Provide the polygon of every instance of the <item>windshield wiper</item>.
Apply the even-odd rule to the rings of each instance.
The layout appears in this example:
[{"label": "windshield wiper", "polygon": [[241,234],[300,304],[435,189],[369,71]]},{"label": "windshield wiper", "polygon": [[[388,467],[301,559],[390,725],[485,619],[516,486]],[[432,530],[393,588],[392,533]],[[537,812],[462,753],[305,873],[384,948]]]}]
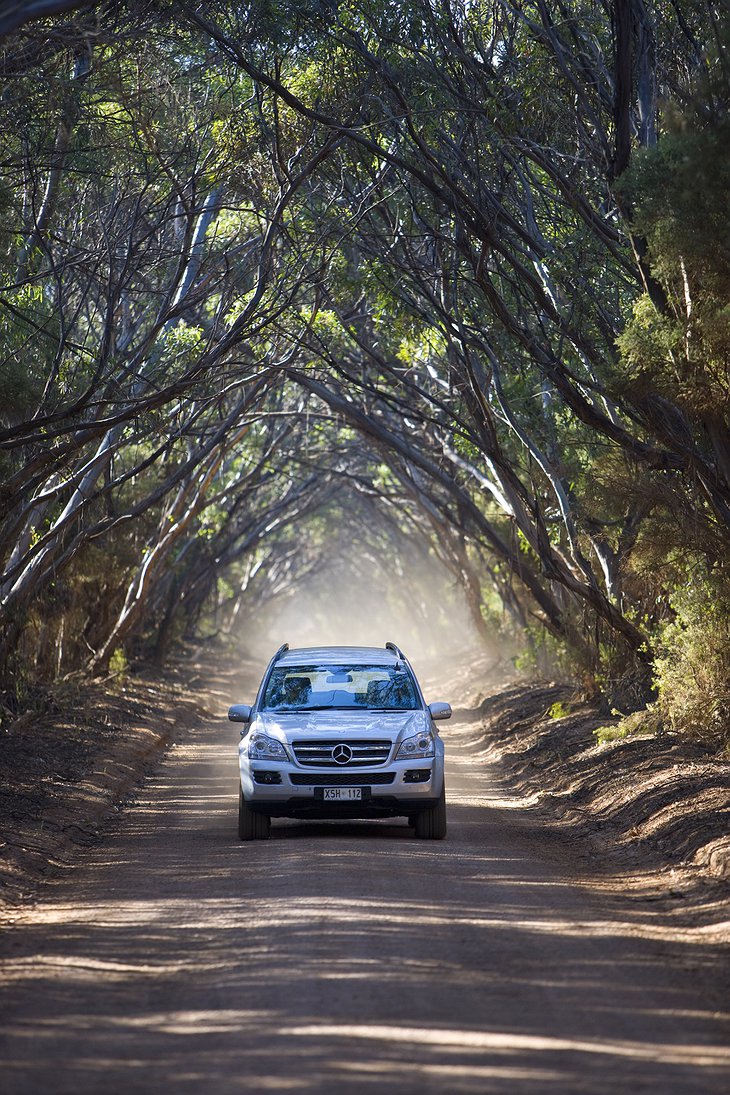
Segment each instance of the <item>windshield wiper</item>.
[{"label": "windshield wiper", "polygon": [[401,710],[396,708],[386,707],[372,708],[361,704],[343,705],[324,704],[295,709],[299,711],[317,711],[321,710],[344,711],[361,711],[370,712],[374,711],[378,712],[393,711]]}]

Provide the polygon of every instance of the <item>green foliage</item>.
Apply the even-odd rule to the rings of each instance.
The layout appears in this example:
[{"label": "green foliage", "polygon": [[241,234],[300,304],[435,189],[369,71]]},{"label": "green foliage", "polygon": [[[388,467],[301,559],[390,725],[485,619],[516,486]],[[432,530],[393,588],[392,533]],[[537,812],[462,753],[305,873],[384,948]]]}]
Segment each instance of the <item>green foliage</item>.
[{"label": "green foliage", "polygon": [[522,648],[512,659],[515,669],[522,675],[529,677],[536,675],[547,679],[552,678],[568,679],[573,676],[576,666],[575,655],[567,641],[552,634],[548,630],[531,622],[524,628],[521,636]]},{"label": "green foliage", "polygon": [[655,147],[641,152],[622,183],[626,195],[635,207],[635,228],[648,242],[652,271],[666,292],[669,308],[661,315],[645,296],[635,305],[634,314],[618,342],[626,366],[625,377],[641,393],[653,390],[675,401],[692,415],[717,417],[730,416],[730,226],[730,120],[723,114],[708,116],[699,106],[696,114],[669,112],[667,123],[669,131]]},{"label": "green foliage", "polygon": [[189,365],[196,357],[204,344],[204,332],[201,326],[190,326],[182,322],[169,330],[160,341],[160,348],[164,354],[167,365],[177,371]]},{"label": "green foliage", "polygon": [[[617,340],[625,364],[624,377],[631,382],[635,391],[640,392],[654,390],[674,356],[682,352],[682,332],[672,318],[657,311],[648,295],[644,294],[636,302],[633,307],[631,320]],[[668,394],[673,384],[663,384]]]},{"label": "green foliage", "polygon": [[112,676],[123,676],[128,672],[129,664],[127,656],[123,648],[119,647],[113,653],[109,661],[109,671]]},{"label": "green foliage", "polygon": [[730,572],[725,568],[710,568],[701,560],[686,576],[685,581],[673,590],[669,600],[676,616],[661,627],[654,664],[658,695],[656,710],[669,729],[696,738],[716,748],[730,750]]},{"label": "green foliage", "polygon": [[[56,346],[58,324],[54,312],[52,299],[46,299],[41,284],[26,284],[17,290],[8,292],[4,300],[7,315],[13,321],[0,323],[0,421],[6,421],[33,410],[40,396],[45,376],[50,366]],[[37,333],[40,329],[45,337],[38,338]]]},{"label": "green foliage", "polygon": [[628,716],[621,718],[619,722],[598,727],[592,731],[598,745],[604,745],[622,741],[636,735],[654,736],[660,732],[662,727],[661,718],[655,706],[651,705],[645,709],[635,712]]},{"label": "green foliage", "polygon": [[566,704],[561,701],[557,701],[552,704],[548,710],[547,715],[551,720],[556,720],[564,718],[571,714],[571,710],[570,705]]}]

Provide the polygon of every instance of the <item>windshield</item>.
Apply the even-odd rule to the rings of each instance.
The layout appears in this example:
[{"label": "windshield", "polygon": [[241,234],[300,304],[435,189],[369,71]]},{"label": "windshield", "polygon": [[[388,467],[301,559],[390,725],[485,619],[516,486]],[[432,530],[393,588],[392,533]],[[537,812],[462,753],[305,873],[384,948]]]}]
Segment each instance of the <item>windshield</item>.
[{"label": "windshield", "polygon": [[329,665],[276,666],[269,679],[262,706],[265,710],[288,711],[353,708],[376,710],[417,710],[420,706],[413,677],[402,664],[378,665]]}]

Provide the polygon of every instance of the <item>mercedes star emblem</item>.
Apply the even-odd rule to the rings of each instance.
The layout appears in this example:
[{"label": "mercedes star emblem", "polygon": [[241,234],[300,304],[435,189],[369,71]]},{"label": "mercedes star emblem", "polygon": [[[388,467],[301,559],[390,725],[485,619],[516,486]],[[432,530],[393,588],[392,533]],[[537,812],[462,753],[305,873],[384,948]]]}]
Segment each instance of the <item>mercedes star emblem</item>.
[{"label": "mercedes star emblem", "polygon": [[332,756],[335,762],[339,764],[347,764],[352,758],[352,750],[346,744],[337,744],[332,751]]}]

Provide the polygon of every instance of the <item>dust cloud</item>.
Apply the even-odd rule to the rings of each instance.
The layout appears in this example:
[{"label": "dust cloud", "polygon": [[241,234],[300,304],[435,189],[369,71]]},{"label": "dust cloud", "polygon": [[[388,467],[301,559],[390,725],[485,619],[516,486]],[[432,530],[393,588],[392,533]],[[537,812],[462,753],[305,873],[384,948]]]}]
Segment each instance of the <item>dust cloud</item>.
[{"label": "dust cloud", "polygon": [[386,641],[393,641],[403,650],[419,672],[419,666],[429,667],[441,659],[449,660],[480,646],[460,585],[436,559],[429,559],[404,566],[396,553],[379,559],[353,550],[319,568],[285,598],[270,604],[257,623],[256,632],[261,642],[266,642],[271,653],[285,641],[291,646],[340,645],[384,646]]}]

